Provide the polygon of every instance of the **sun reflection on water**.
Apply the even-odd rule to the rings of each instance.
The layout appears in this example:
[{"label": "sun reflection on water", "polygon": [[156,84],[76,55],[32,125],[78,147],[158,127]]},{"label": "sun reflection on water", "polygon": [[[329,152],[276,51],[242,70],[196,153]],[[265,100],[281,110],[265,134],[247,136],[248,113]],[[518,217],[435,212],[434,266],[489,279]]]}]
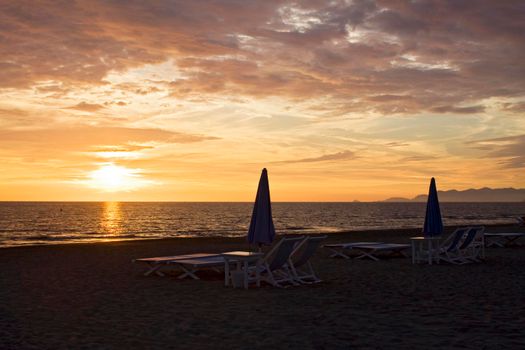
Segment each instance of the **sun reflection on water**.
[{"label": "sun reflection on water", "polygon": [[105,202],[101,218],[100,226],[101,224],[103,230],[106,235],[117,235],[121,233],[123,229],[121,223],[122,216],[121,211],[121,202]]}]

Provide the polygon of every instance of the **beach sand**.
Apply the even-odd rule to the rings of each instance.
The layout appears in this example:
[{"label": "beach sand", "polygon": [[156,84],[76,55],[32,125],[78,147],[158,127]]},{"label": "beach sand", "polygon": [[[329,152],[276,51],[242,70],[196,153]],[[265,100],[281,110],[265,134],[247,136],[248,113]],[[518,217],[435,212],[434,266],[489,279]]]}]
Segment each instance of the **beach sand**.
[{"label": "beach sand", "polygon": [[[314,265],[324,282],[316,285],[280,289],[267,286],[246,290],[223,287],[223,275],[211,271],[201,273],[202,280],[178,280],[173,277],[143,276],[144,265],[130,263],[133,258],[200,252],[219,252],[248,248],[244,239],[185,238],[164,240],[29,247],[0,249],[0,349],[7,349],[97,349],[101,348],[158,349],[247,349],[289,348],[304,349],[392,349],[467,348],[478,349],[525,348],[525,247],[488,249],[485,263],[462,265],[412,265],[409,258],[392,258],[379,261],[330,259],[327,251],[321,250],[314,259]],[[365,240],[408,243],[408,237],[419,234],[416,229],[391,231],[332,234],[326,242],[361,241]],[[515,227],[488,227],[487,232],[520,231]]]}]

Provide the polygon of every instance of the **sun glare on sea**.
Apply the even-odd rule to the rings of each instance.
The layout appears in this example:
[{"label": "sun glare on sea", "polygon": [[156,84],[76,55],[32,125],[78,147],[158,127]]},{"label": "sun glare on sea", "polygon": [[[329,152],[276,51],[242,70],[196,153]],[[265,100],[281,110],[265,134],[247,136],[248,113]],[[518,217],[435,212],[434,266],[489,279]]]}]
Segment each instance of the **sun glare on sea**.
[{"label": "sun glare on sea", "polygon": [[144,180],[141,179],[135,170],[113,164],[106,164],[89,174],[89,186],[109,192],[126,191],[135,189],[144,185]]}]

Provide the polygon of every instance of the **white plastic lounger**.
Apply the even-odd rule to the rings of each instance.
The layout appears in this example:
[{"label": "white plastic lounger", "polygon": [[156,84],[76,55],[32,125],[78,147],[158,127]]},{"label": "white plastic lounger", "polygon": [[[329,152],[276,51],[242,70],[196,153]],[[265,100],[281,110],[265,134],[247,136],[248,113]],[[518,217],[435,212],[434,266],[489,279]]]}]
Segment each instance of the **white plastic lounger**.
[{"label": "white plastic lounger", "polygon": [[452,264],[465,264],[475,262],[480,262],[484,257],[484,226],[478,226],[476,227],[465,227],[456,229],[442,244],[438,251],[439,259]]},{"label": "white plastic lounger", "polygon": [[213,256],[197,258],[177,260],[172,260],[168,262],[168,264],[177,266],[181,268],[183,272],[181,275],[177,276],[178,279],[182,279],[188,277],[198,280],[200,278],[195,274],[198,270],[206,268],[210,268],[217,272],[221,272],[220,268],[224,267],[225,261],[223,257],[219,255],[220,256]]},{"label": "white plastic lounger", "polygon": [[321,279],[315,274],[310,260],[317,250],[323,240],[325,240],[327,236],[308,237],[308,236],[298,244],[292,252],[288,261],[288,265],[290,268],[294,278],[298,282],[308,284],[321,282]]},{"label": "white plastic lounger", "polygon": [[383,244],[383,242],[348,242],[350,243],[345,243],[327,244],[323,245],[323,247],[329,249],[331,252],[330,258],[339,257],[341,257],[345,259],[350,259],[350,256],[344,253],[345,250],[351,250],[355,247],[362,245],[368,245]]},{"label": "white plastic lounger", "polygon": [[357,255],[356,259],[369,258],[375,261],[379,260],[376,254],[383,252],[388,252],[390,256],[397,256],[408,257],[408,255],[403,251],[411,247],[409,244],[383,243],[381,244],[358,245],[351,248],[358,251],[362,254],[358,256]]},{"label": "white plastic lounger", "polygon": [[459,248],[462,255],[467,261],[478,262],[482,261],[485,257],[485,243],[484,234],[485,226],[478,226],[476,227],[471,227],[471,231],[474,236],[471,242],[467,242],[467,237],[463,243]]},{"label": "white plastic lounger", "polygon": [[438,257],[438,262],[443,261],[455,264],[461,263],[463,262],[462,258],[459,253],[459,247],[465,236],[470,229],[470,227],[462,227],[457,229],[449,235],[437,250],[436,254]]},{"label": "white plastic lounger", "polygon": [[484,236],[487,240],[487,247],[502,247],[520,246],[518,239],[522,237],[525,237],[525,233],[515,232],[517,233],[485,233]]},{"label": "white plastic lounger", "polygon": [[[289,258],[296,245],[305,237],[301,236],[299,237],[287,237],[283,238],[273,246],[273,248],[261,259],[260,270],[260,280],[265,281],[270,284],[277,287],[283,287],[282,283],[289,283],[293,285],[298,285],[288,265]],[[257,273],[256,267],[248,269],[252,276]]]},{"label": "white plastic lounger", "polygon": [[220,254],[196,253],[197,254],[192,254],[169,256],[146,258],[133,259],[132,262],[137,263],[144,263],[148,265],[149,269],[144,273],[144,277],[154,273],[160,276],[165,276],[160,270],[161,268],[166,266],[171,262],[175,260],[193,259],[198,258],[213,257],[220,256]]}]

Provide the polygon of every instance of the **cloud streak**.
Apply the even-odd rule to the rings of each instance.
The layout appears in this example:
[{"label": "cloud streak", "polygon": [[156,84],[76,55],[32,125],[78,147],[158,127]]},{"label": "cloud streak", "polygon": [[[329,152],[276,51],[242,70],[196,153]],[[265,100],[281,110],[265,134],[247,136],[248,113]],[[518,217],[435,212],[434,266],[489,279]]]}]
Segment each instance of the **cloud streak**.
[{"label": "cloud streak", "polygon": [[353,159],[357,158],[354,152],[347,150],[339,152],[330,154],[326,154],[318,157],[305,158],[292,160],[289,160],[274,162],[276,164],[284,164],[305,163],[329,162],[336,161],[344,161]]}]

